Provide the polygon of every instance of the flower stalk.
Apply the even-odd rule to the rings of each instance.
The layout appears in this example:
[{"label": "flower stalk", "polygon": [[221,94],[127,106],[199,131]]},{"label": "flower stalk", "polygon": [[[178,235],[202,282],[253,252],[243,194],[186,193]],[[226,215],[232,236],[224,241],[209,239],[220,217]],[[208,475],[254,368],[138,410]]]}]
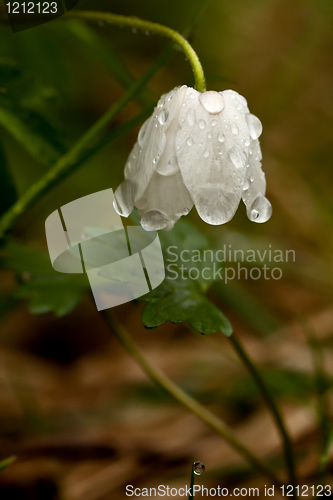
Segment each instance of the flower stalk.
[{"label": "flower stalk", "polygon": [[[285,460],[289,475],[290,484],[295,487],[297,485],[295,468],[291,440],[282,417],[276,405],[274,400],[269,392],[265,383],[255,365],[246,352],[244,348],[237,338],[232,334],[229,339],[240,359],[252,377],[258,388],[265,402],[275,421],[283,443],[285,456]],[[296,495],[295,488],[294,489],[294,495]]]},{"label": "flower stalk", "polygon": [[74,10],[67,13],[67,17],[72,17],[94,21],[103,21],[107,24],[112,25],[124,26],[150,33],[158,34],[170,39],[183,50],[193,70],[195,81],[195,88],[200,92],[206,92],[206,84],[203,69],[199,59],[196,53],[188,41],[178,32],[170,28],[160,24],[133,17],[131,17],[104,12],[84,11],[78,11]]},{"label": "flower stalk", "polygon": [[[17,201],[0,219],[0,239],[4,236],[6,232],[12,228],[18,218],[44,194],[54,187],[62,180],[72,173],[98,149],[105,144],[105,140],[100,140],[101,135],[106,127],[134,97],[156,73],[163,65],[171,54],[172,49],[168,47],[142,77],[133,83],[120,99],[116,102],[107,110],[103,116],[99,118],[65,155],[63,155],[47,173],[38,181],[29,188],[27,192],[20,197]],[[122,130],[127,131],[132,122],[132,119],[128,124],[115,130],[113,134],[110,134],[109,138],[118,137]],[[133,122],[137,120],[134,117]]]},{"label": "flower stalk", "polygon": [[214,430],[234,448],[239,454],[243,456],[252,467],[271,481],[279,488],[282,484],[273,471],[262,460],[258,458],[240,442],[231,429],[220,419],[184,391],[160,370],[152,365],[140,351],[138,347],[126,330],[114,317],[110,312],[105,311],[101,313],[107,324],[113,331],[122,345],[129,354],[141,367],[151,380],[164,390]]}]

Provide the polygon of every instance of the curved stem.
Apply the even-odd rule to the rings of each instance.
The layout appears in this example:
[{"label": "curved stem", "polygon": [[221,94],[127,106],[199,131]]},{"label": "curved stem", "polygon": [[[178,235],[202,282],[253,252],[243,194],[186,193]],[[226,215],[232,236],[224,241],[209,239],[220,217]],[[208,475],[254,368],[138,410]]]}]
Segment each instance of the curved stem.
[{"label": "curved stem", "polygon": [[[106,112],[78,141],[69,151],[58,160],[55,164],[41,179],[31,186],[28,190],[0,219],[0,238],[2,238],[8,230],[12,228],[17,219],[21,215],[36,201],[53,187],[70,174],[89,157],[92,153],[96,151],[99,138],[105,128],[134,96],[141,90],[148,81],[166,61],[172,52],[172,48],[168,48],[162,54],[143,76],[132,85],[117,102],[112,105]],[[119,134],[115,133],[116,137]]]},{"label": "curved stem", "polygon": [[184,391],[162,372],[157,368],[151,365],[147,359],[141,353],[138,347],[122,325],[108,312],[101,312],[102,316],[115,333],[119,341],[131,356],[141,367],[150,378],[154,382],[172,396],[225,439],[232,447],[248,461],[253,468],[267,477],[279,488],[282,484],[271,469],[242,444],[231,429],[220,419]]},{"label": "curved stem", "polygon": [[162,35],[170,39],[181,47],[193,69],[195,81],[195,88],[200,92],[204,92],[206,89],[205,79],[203,69],[199,59],[196,53],[188,41],[178,32],[170,28],[157,23],[152,22],[132,17],[124,16],[105,12],[83,11],[78,11],[74,10],[67,13],[67,17],[73,17],[90,20],[103,21],[111,25],[125,26]]},{"label": "curved stem", "polygon": [[[229,339],[240,358],[253,378],[262,396],[276,423],[283,442],[284,448],[285,458],[287,469],[288,467],[290,484],[296,487],[296,475],[291,440],[282,417],[272,397],[269,392],[265,383],[256,367],[246,352],[241,344],[237,339],[233,333],[229,338]],[[296,495],[294,487],[294,494]]]}]

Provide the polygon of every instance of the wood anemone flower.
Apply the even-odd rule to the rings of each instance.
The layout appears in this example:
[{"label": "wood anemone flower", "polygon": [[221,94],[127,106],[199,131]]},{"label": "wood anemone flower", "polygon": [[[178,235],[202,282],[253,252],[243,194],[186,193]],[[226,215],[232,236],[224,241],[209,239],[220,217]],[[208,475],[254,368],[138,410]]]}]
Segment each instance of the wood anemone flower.
[{"label": "wood anemone flower", "polygon": [[114,198],[114,207],[120,215],[128,217],[136,205],[141,217],[141,225],[146,230],[170,230],[181,216],[188,214],[194,204],[200,217],[209,224],[218,225],[226,223],[233,217],[242,198],[246,206],[248,218],[252,221],[262,223],[270,218],[272,211],[271,203],[265,198],[266,182],[261,166],[261,152],[258,138],[263,130],[260,120],[249,112],[246,99],[230,89],[222,92],[209,91],[202,93],[183,85],[162,96],[152,115],[141,127],[138,138],[125,166],[125,181],[117,188]]}]

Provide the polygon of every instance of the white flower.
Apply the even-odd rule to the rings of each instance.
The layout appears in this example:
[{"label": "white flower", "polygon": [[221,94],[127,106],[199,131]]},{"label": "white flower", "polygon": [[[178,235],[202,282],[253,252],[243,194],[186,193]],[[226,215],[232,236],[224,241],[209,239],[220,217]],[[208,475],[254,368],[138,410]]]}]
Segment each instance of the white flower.
[{"label": "white flower", "polygon": [[171,229],[180,217],[189,213],[194,204],[199,215],[205,222],[215,225],[226,223],[232,218],[242,198],[246,206],[249,219],[256,222],[265,222],[270,218],[272,210],[271,205],[264,196],[266,187],[265,176],[261,168],[261,152],[258,138],[262,131],[262,125],[258,118],[250,114],[245,98],[230,89],[222,92],[209,91],[202,93],[183,85],[162,96],[152,115],[141,127],[138,138],[125,166],[125,180],[115,192],[114,207],[119,214],[127,217],[136,205],[141,216],[141,225],[146,230]]}]

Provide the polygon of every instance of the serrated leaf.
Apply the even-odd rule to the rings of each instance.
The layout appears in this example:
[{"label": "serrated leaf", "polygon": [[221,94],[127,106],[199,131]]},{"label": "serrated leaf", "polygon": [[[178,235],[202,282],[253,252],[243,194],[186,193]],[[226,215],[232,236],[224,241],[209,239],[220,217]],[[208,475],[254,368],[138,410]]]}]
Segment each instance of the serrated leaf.
[{"label": "serrated leaf", "polygon": [[220,331],[229,337],[232,333],[232,327],[229,321],[219,309],[201,292],[197,288],[193,282],[189,282],[187,286],[183,288],[181,284],[171,286],[166,280],[157,288],[149,294],[139,299],[147,301],[142,313],[142,320],[145,327],[150,328],[156,328],[168,321],[174,323],[189,322],[190,327],[202,334],[212,334]]},{"label": "serrated leaf", "polygon": [[0,143],[0,216],[7,211],[8,208],[16,201],[17,197],[16,191],[12,177],[7,165],[6,155]]},{"label": "serrated leaf", "polygon": [[30,299],[29,310],[32,314],[40,314],[53,313],[59,317],[65,316],[75,309],[79,305],[84,291],[84,287],[77,283],[70,283],[67,279],[64,283],[53,281],[39,281],[25,284],[19,287],[14,294],[14,298],[21,298]]},{"label": "serrated leaf", "polygon": [[83,274],[62,274],[53,270],[51,263],[47,254],[40,250],[13,241],[9,241],[4,249],[1,261],[1,267],[11,270],[18,274],[20,280],[20,284],[13,294],[14,299],[30,299],[29,309],[32,314],[39,314],[52,313],[60,317],[68,314],[74,310],[79,304],[85,291],[89,288],[87,277]]},{"label": "serrated leaf", "polygon": [[[208,262],[203,258],[208,246],[208,239],[188,222],[180,219],[173,229],[167,232],[160,231],[159,235],[165,259],[166,277],[162,284],[154,290],[140,299],[147,302],[142,313],[142,320],[145,327],[150,328],[155,328],[169,321],[174,323],[189,322],[190,327],[202,334],[212,334],[220,331],[229,337],[232,333],[232,326],[226,317],[207,296],[208,289],[214,281],[216,263],[213,258]],[[184,250],[186,254],[187,263],[181,257]],[[193,261],[190,257],[191,252],[198,258]],[[202,273],[205,267],[207,272]]]}]

